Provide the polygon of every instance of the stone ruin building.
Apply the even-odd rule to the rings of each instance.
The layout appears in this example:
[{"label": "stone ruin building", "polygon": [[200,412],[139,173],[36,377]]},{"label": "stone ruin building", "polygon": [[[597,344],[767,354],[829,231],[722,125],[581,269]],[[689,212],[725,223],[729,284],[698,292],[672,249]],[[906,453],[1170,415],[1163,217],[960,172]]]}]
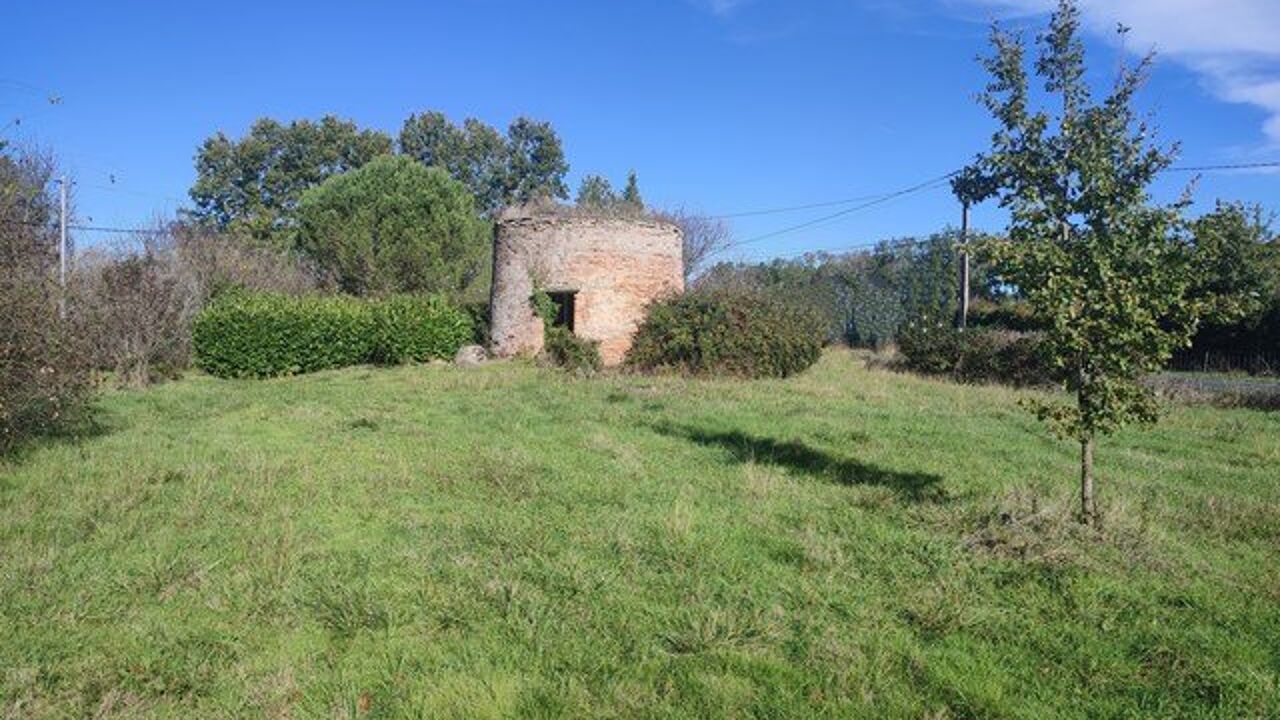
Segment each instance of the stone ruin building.
[{"label": "stone ruin building", "polygon": [[591,215],[562,209],[510,209],[496,221],[491,298],[491,352],[497,357],[539,353],[543,345],[543,323],[534,310],[531,300],[536,289],[547,292],[561,309],[554,324],[567,326],[575,335],[598,342],[603,364],[616,365],[624,359],[647,305],[656,299],[683,291],[682,235],[676,225],[646,217],[622,217]]}]

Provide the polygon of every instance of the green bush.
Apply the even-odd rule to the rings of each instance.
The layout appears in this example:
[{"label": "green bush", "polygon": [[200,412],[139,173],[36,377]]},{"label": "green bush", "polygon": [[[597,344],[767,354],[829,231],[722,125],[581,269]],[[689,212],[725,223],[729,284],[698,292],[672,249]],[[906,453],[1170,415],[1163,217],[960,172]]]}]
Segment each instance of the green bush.
[{"label": "green bush", "polygon": [[1024,332],[1033,332],[1045,329],[1043,322],[1036,318],[1027,302],[1020,300],[1003,300],[999,302],[977,299],[971,305],[968,320],[969,327],[979,327]]},{"label": "green bush", "polygon": [[461,346],[472,342],[474,334],[473,320],[466,310],[451,304],[440,296],[394,296],[380,301],[366,302],[373,314],[374,345],[371,361],[383,364],[398,364],[406,362],[422,362],[437,358],[452,358]]},{"label": "green bush", "polygon": [[380,300],[364,300],[346,296],[320,296],[292,297],[274,294],[230,293],[198,314],[193,329],[193,346],[198,366],[219,377],[267,377],[297,374],[364,363],[390,364],[450,357],[472,337],[471,321],[465,312],[436,296],[420,297],[398,296]]},{"label": "green bush", "polygon": [[576,336],[565,327],[547,327],[544,332],[544,343],[543,352],[546,358],[559,367],[569,371],[584,374],[591,374],[601,369],[602,361],[599,351],[599,343]]},{"label": "green bush", "polygon": [[626,362],[630,368],[645,370],[669,369],[696,374],[732,375],[746,377],[785,377],[801,372],[816,362],[821,352],[825,330],[822,321],[811,313],[758,293],[736,290],[720,289],[694,292],[653,304],[637,332]]},{"label": "green bush", "polygon": [[543,357],[560,368],[582,374],[591,374],[599,370],[603,365],[599,350],[599,343],[579,337],[566,327],[553,325],[560,307],[545,290],[536,289],[529,299],[535,313],[543,321]]},{"label": "green bush", "polygon": [[929,375],[943,375],[962,383],[997,383],[1018,386],[1049,385],[1056,379],[1041,352],[1041,336],[1036,333],[1024,333],[997,329],[973,328],[963,331],[937,323],[914,321],[905,327],[899,337],[898,346],[902,365],[906,370]]}]

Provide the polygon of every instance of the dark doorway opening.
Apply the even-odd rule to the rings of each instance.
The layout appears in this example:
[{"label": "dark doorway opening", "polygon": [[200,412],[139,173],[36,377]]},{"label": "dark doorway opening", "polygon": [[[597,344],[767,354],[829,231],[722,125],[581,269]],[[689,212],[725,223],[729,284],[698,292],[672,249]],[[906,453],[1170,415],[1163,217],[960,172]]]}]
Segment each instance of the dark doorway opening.
[{"label": "dark doorway opening", "polygon": [[547,294],[556,305],[557,313],[552,325],[556,327],[566,327],[570,332],[574,332],[575,304],[576,291],[554,291]]}]

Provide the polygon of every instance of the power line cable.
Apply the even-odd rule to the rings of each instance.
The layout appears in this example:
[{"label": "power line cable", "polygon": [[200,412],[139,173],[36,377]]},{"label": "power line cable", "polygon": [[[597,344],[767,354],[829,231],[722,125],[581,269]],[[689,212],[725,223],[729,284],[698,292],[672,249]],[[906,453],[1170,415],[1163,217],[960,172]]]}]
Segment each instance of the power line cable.
[{"label": "power line cable", "polygon": [[[90,232],[96,232],[112,234],[165,234],[168,230],[153,228],[99,226],[76,224],[68,224],[66,229]],[[42,227],[52,230],[56,230],[58,226],[49,224],[25,221],[10,221],[9,224],[33,227]]]},{"label": "power line cable", "polygon": [[[758,235],[728,244],[721,252],[811,227],[912,194],[938,188],[962,171],[956,170],[917,184],[884,194],[862,196],[840,200],[711,216],[717,218],[741,217],[755,215],[772,214],[831,206],[866,200],[861,204],[800,223]],[[1280,161],[1171,167],[1164,172],[1201,172],[1256,169],[1280,168]],[[166,231],[152,228],[105,226],[69,224],[68,230],[114,234],[160,234]],[[826,250],[821,249],[799,251],[777,256],[784,257],[800,255],[810,252],[842,252],[873,247],[881,241]],[[178,200],[174,197],[154,195],[121,188],[98,185],[91,185],[97,189]],[[40,226],[44,224],[16,221],[19,225]]]},{"label": "power line cable", "polygon": [[907,195],[938,187],[961,171],[957,170],[935,178],[895,191],[878,196],[874,199],[859,205],[804,222],[728,244],[723,250],[727,250],[779,236],[827,222]]},{"label": "power line cable", "polygon": [[[935,188],[951,178],[959,174],[962,170],[956,170],[928,181],[884,195],[870,197],[875,198],[863,204],[808,221],[731,243],[722,248],[721,253],[741,246],[776,237],[823,223],[891,200],[912,193]],[[1164,172],[1201,172],[1277,168],[1280,168],[1280,161],[1267,161],[1265,162],[1225,164],[1212,164],[1193,166],[1179,166],[1167,168]],[[844,200],[754,211],[748,211],[712,217],[722,218],[786,212],[794,210],[844,204],[854,200]],[[781,257],[803,254],[810,251],[802,251],[797,253],[776,256]],[[849,249],[860,249],[858,246]]]},{"label": "power line cable", "polygon": [[[760,209],[740,211],[708,216],[714,219],[727,219],[774,214],[780,214],[865,201],[881,197],[878,193],[835,200]],[[1217,164],[1193,166],[1181,166],[1168,168],[1162,172],[1200,172],[1253,169],[1280,168],[1280,160],[1263,162],[1228,164]]]},{"label": "power line cable", "polygon": [[811,203],[807,204],[738,212],[709,216],[713,219],[729,219],[743,217],[777,214],[841,205],[874,199],[881,196],[877,194],[871,194],[836,200]]},{"label": "power line cable", "polygon": [[1201,172],[1231,170],[1258,169],[1271,168],[1280,168],[1280,161],[1269,161],[1263,162],[1228,164],[1193,166],[1181,166],[1168,168],[1163,172]]}]

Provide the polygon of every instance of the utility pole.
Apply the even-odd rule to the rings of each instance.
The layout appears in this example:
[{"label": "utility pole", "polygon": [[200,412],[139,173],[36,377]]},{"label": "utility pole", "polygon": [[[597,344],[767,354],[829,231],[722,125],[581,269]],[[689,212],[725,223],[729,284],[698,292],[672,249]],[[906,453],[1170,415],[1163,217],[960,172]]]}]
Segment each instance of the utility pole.
[{"label": "utility pole", "polygon": [[66,301],[67,283],[66,279],[68,262],[67,253],[67,180],[64,174],[58,181],[60,190],[60,229],[59,252],[59,282],[60,286],[59,307],[59,314],[62,319],[66,319]]},{"label": "utility pole", "polygon": [[962,201],[962,213],[959,244],[960,249],[959,262],[959,308],[957,316],[957,328],[964,330],[967,326],[967,315],[969,310],[970,296],[970,271],[968,247],[969,205],[968,201]]}]

